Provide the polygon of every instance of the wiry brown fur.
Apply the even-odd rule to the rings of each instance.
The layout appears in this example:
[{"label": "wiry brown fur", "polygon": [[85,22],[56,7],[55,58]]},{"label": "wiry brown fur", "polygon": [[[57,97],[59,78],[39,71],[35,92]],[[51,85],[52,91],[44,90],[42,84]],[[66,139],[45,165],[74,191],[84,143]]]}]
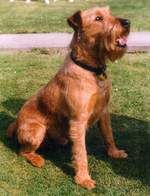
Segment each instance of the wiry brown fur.
[{"label": "wiry brown fur", "polygon": [[[123,150],[119,150],[116,146],[113,137],[108,109],[108,105],[110,93],[110,86],[107,76],[102,79],[95,74],[80,67],[71,60],[70,55],[68,55],[65,60],[65,61],[53,79],[36,94],[29,99],[21,109],[16,120],[8,129],[8,136],[12,138],[16,129],[16,134],[21,147],[20,154],[26,158],[33,165],[39,167],[43,166],[45,160],[35,152],[37,150],[46,137],[52,138],[62,144],[66,144],[68,140],[71,140],[72,144],[73,161],[75,170],[75,182],[80,185],[88,189],[91,189],[95,187],[95,181],[89,176],[88,165],[85,141],[86,129],[97,122],[99,126],[106,145],[108,155],[114,158],[126,158],[127,154]],[[71,44],[71,48],[78,60],[94,67],[99,67],[106,63],[107,59],[115,60],[123,55],[126,49],[116,46],[116,39],[122,36],[127,36],[129,32],[129,28],[124,28],[119,19],[111,15],[108,8],[94,8],[82,12],[80,11],[76,12],[73,16],[68,19],[68,23],[74,30],[74,36]],[[102,17],[100,21],[94,20],[98,16]]]}]

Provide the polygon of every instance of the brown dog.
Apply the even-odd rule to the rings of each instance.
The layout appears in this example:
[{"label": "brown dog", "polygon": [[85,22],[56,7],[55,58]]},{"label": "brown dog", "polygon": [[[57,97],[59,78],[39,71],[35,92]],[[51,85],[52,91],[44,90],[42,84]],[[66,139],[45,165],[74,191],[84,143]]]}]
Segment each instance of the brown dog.
[{"label": "brown dog", "polygon": [[86,11],[78,11],[71,17],[68,20],[69,25],[74,29],[74,34],[71,46],[71,53],[67,56],[65,61],[53,79],[36,94],[29,99],[20,110],[17,120],[8,127],[8,135],[10,138],[16,133],[19,142],[21,146],[20,154],[26,158],[33,165],[39,167],[44,166],[44,159],[36,153],[36,151],[47,137],[56,141],[62,144],[66,144],[69,139],[72,143],[73,160],[75,171],[75,182],[80,185],[89,189],[95,188],[95,182],[89,175],[85,141],[86,129],[97,122],[105,143],[107,152],[110,157],[117,158],[126,158],[127,154],[123,150],[119,150],[116,146],[113,137],[108,109],[109,96],[110,92],[110,85],[105,71],[106,67],[105,65],[107,59],[114,60],[122,56],[126,50],[126,43],[130,24],[128,20],[115,17],[110,14],[110,10],[107,8],[93,8]]}]

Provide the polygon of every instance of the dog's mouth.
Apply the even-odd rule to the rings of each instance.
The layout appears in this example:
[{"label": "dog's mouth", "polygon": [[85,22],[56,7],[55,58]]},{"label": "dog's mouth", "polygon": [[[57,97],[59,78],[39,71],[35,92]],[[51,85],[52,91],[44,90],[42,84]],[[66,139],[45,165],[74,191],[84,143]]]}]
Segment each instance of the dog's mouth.
[{"label": "dog's mouth", "polygon": [[122,37],[117,38],[116,42],[116,46],[120,48],[126,48],[127,46],[127,37],[126,36],[122,36]]}]

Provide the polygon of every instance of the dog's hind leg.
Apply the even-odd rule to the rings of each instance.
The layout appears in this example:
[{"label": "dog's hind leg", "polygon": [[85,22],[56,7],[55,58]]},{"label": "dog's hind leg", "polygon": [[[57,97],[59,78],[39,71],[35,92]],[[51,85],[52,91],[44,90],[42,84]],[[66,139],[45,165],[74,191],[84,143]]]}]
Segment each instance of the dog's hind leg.
[{"label": "dog's hind leg", "polygon": [[28,162],[30,162],[33,166],[38,167],[42,167],[44,164],[44,160],[40,155],[36,153],[36,151],[39,147],[43,141],[46,133],[46,128],[45,126],[35,122],[31,122],[33,123],[24,124],[23,126],[19,127],[18,132],[18,140],[21,145],[20,155],[26,158]]}]

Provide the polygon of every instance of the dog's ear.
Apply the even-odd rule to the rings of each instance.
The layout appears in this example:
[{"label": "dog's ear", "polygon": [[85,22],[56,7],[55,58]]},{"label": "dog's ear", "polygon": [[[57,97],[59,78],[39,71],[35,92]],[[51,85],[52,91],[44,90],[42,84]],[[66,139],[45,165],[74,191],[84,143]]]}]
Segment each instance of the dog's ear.
[{"label": "dog's ear", "polygon": [[81,11],[77,11],[77,12],[67,19],[67,21],[70,27],[72,27],[75,31],[79,31],[77,30],[82,27],[82,26]]}]

